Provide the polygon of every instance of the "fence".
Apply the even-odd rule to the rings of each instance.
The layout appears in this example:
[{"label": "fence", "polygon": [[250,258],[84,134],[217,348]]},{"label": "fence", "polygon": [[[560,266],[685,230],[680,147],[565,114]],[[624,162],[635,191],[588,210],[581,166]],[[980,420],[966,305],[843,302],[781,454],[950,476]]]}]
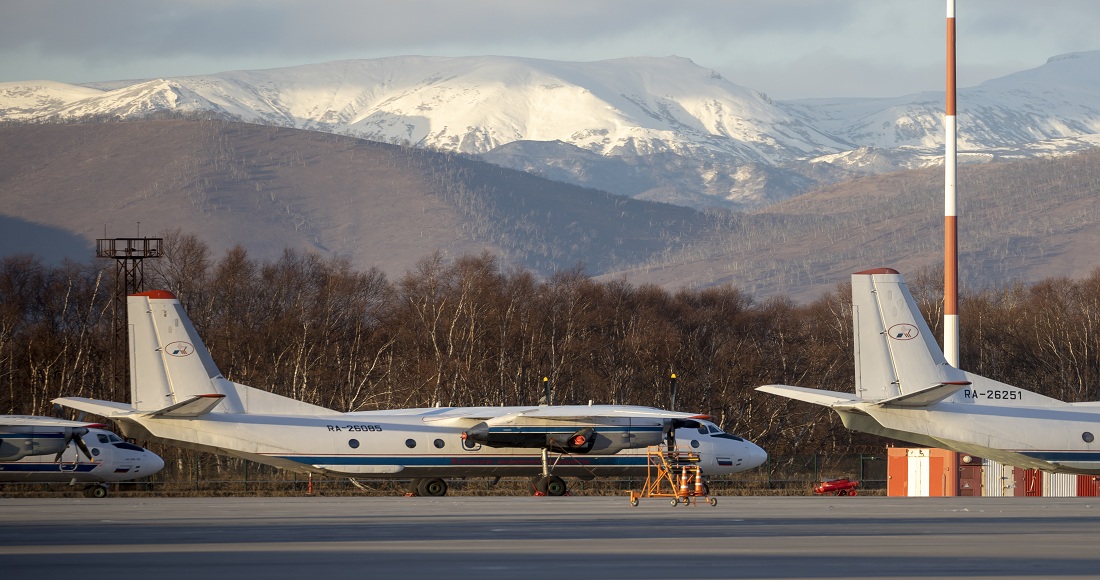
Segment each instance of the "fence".
[{"label": "fence", "polygon": [[[409,490],[408,480],[357,480],[299,474],[245,460],[184,452],[160,472],[143,480],[112,484],[115,493],[198,496],[241,495],[305,495],[309,493],[328,495],[402,495]],[[821,481],[843,477],[860,481],[860,493],[886,493],[886,453],[881,455],[781,456],[770,457],[766,464],[752,471],[708,478],[711,494],[719,496],[746,495],[810,495],[813,487]],[[462,480],[449,480],[450,495],[525,495],[532,492],[527,478],[471,478]],[[571,479],[569,483],[571,492],[578,495],[619,495],[640,487],[645,479],[616,477],[587,480]],[[16,486],[8,484],[3,489],[5,494],[41,491],[43,487],[23,484]],[[68,485],[54,484],[55,491]]]}]

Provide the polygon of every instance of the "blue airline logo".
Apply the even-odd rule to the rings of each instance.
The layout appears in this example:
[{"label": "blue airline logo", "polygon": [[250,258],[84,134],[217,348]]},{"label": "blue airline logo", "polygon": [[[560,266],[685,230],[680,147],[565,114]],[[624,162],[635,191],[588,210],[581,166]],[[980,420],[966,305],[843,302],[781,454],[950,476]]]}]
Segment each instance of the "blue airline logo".
[{"label": "blue airline logo", "polygon": [[164,352],[171,356],[178,357],[184,357],[190,355],[195,352],[195,347],[190,343],[182,341],[178,341],[165,345]]}]

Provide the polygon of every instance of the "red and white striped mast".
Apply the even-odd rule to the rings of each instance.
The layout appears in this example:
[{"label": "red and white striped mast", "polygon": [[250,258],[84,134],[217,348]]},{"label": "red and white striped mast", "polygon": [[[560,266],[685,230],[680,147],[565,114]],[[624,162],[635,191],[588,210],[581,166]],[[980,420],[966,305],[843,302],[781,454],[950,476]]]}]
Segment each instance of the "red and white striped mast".
[{"label": "red and white striped mast", "polygon": [[947,362],[958,369],[959,363],[959,333],[957,308],[958,272],[956,186],[957,146],[955,63],[955,0],[947,0],[947,15],[946,31],[947,41],[945,133],[945,258],[944,273],[945,279],[944,302],[944,352]]}]

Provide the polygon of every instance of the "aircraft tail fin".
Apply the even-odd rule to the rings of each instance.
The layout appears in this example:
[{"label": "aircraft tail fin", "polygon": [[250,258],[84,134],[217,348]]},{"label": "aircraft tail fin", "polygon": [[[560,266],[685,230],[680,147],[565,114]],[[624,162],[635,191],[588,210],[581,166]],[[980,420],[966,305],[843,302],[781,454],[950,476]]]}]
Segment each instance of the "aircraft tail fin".
[{"label": "aircraft tail fin", "polygon": [[196,417],[209,413],[330,414],[331,410],[232,382],[223,376],[177,298],[168,291],[149,291],[128,296],[131,398],[133,409],[165,417]]},{"label": "aircraft tail fin", "polygon": [[968,385],[965,373],[949,365],[910,293],[902,276],[895,270],[883,268],[852,274],[854,343],[855,347],[855,393],[863,400],[898,406],[924,406],[940,401]]}]

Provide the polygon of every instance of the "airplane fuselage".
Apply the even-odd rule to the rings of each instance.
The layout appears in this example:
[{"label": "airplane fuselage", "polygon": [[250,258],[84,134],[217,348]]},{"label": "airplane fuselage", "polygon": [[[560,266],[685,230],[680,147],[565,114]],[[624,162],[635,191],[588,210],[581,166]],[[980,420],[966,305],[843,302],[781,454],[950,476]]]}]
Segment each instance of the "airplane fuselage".
[{"label": "airplane fuselage", "polygon": [[[210,413],[198,418],[131,417],[118,423],[125,436],[144,441],[157,441],[204,451],[228,454],[296,471],[381,478],[533,476],[543,474],[542,449],[526,447],[494,447],[462,438],[473,423],[436,418],[450,409],[409,409],[396,413],[383,411],[310,416]],[[583,421],[550,421],[498,427],[508,433],[528,429],[542,433],[553,431],[568,434],[592,426],[595,440],[590,451],[573,453],[548,453],[554,475],[574,477],[645,475],[647,467],[646,447],[660,445],[664,439],[662,420],[626,416],[620,420],[590,424]],[[699,454],[701,471],[709,475],[731,473],[754,467],[763,461],[764,452],[751,443],[712,428],[707,433],[710,422],[700,422],[706,427],[677,429],[676,440],[682,449]],[[509,412],[508,408],[495,408],[494,412]]]},{"label": "airplane fuselage", "polygon": [[98,429],[89,429],[84,439],[92,455],[91,459],[85,457],[74,444],[64,448],[59,459],[54,452],[25,456],[18,460],[0,462],[0,482],[41,483],[100,483],[129,480],[154,474],[163,467],[163,460],[152,452],[135,445],[126,443],[112,432]]},{"label": "airplane fuselage", "polygon": [[867,415],[849,412],[840,412],[844,423],[851,428],[925,445],[949,448],[1013,465],[1066,473],[1100,474],[1100,443],[1095,439],[1100,433],[1100,407],[1088,404],[1066,404],[1059,406],[996,406],[944,401],[924,409],[880,408],[869,405],[863,408]]}]

